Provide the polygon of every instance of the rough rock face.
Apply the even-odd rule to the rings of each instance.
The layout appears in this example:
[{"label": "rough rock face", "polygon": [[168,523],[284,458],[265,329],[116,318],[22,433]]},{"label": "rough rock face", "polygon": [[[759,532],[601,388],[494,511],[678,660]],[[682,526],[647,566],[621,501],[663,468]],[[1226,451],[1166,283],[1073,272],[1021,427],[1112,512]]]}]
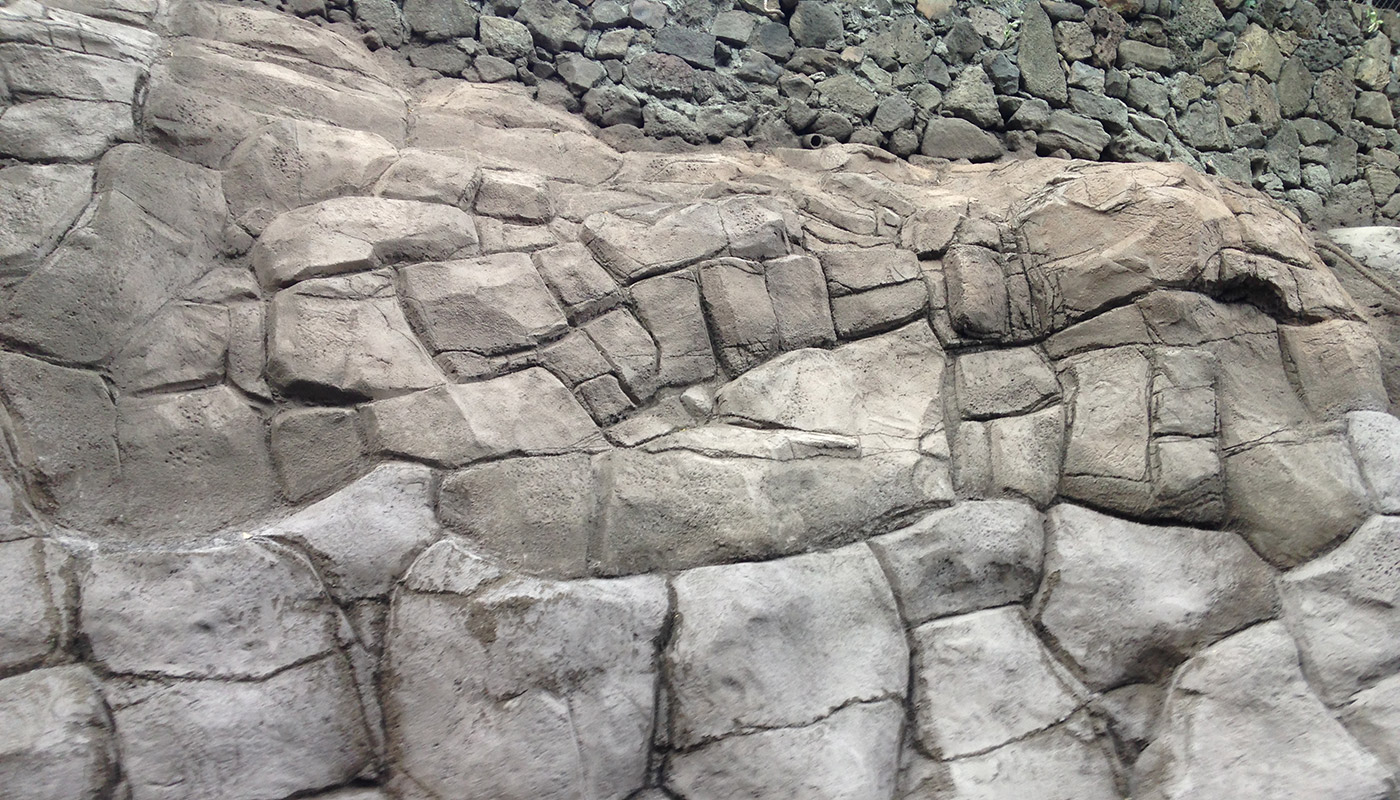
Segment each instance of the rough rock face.
[{"label": "rough rock face", "polygon": [[[585,123],[506,86],[417,81],[343,37],[282,15],[220,5],[22,1],[0,9],[0,43],[22,40],[25,65],[56,63],[104,100],[52,95],[54,115],[9,76],[0,125],[37,143],[0,169],[0,191],[26,208],[1,210],[0,315],[0,796],[62,800],[358,800],[1088,798],[1385,798],[1400,777],[1399,420],[1388,413],[1393,362],[1294,216],[1258,193],[1172,165],[1105,165],[1046,158],[977,165],[901,159],[855,144],[818,150],[618,152]],[[445,47],[474,28],[507,67],[535,41],[577,51],[573,4],[525,0],[513,26],[481,23],[458,3],[355,3]],[[703,63],[705,42],[657,34],[670,52],[630,78],[657,88]],[[1037,59],[1072,41],[1063,3],[1026,19]],[[803,50],[840,40],[828,8],[803,0],[794,23]],[[952,99],[978,114],[988,88],[962,79]],[[868,103],[850,82],[823,85],[832,102]],[[627,9],[643,27],[660,11],[642,0]],[[1272,72],[1267,47],[1240,69]],[[796,45],[764,27],[769,50]]]}]

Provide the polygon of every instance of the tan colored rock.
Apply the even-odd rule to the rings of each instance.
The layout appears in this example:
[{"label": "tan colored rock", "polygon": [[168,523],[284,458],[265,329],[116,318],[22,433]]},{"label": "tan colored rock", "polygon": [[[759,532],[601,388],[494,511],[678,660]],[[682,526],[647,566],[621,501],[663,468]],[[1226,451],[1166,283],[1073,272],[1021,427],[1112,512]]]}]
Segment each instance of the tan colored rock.
[{"label": "tan colored rock", "polygon": [[405,301],[423,335],[424,344],[433,352],[464,350],[489,355],[528,348],[567,330],[567,320],[526,253],[505,253],[472,259],[414,264],[399,270]]}]

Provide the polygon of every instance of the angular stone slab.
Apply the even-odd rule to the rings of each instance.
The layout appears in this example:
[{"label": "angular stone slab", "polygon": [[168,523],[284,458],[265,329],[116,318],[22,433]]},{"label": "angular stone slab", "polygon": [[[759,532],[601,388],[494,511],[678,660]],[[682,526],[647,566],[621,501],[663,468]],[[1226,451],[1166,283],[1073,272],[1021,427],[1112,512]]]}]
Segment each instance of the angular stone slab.
[{"label": "angular stone slab", "polygon": [[93,168],[76,165],[33,165],[21,164],[0,169],[0,276],[11,278],[24,275],[57,245],[59,239],[76,219],[91,198]]},{"label": "angular stone slab", "polygon": [[304,563],[251,542],[192,551],[95,553],[87,559],[79,577],[84,598],[80,622],[95,659],[115,674],[162,675],[180,678],[264,678],[291,665],[331,651],[336,645],[336,615],[317,578]]},{"label": "angular stone slab", "polygon": [[715,414],[719,419],[758,426],[774,426],[848,435],[869,436],[892,441],[916,440],[943,426],[940,396],[945,356],[930,328],[925,323],[914,323],[898,330],[830,350],[807,349],[785,354],[743,375],[718,389]]},{"label": "angular stone slab", "polygon": [[1252,627],[1218,643],[1182,666],[1174,676],[1157,739],[1143,752],[1133,772],[1133,796],[1159,800],[1230,797],[1251,800],[1286,796],[1303,800],[1358,800],[1385,797],[1390,777],[1374,756],[1361,749],[1310,690],[1297,664],[1298,653],[1282,623],[1272,622]]},{"label": "angular stone slab", "polygon": [[665,581],[653,576],[610,581],[548,582],[504,574],[448,541],[430,548],[412,568],[405,591],[397,595],[389,624],[385,700],[391,744],[401,770],[429,791],[466,800],[535,800],[542,797],[628,797],[645,784],[656,694],[656,644],[668,611]]},{"label": "angular stone slab", "polygon": [[86,667],[69,666],[34,671],[0,681],[0,779],[5,787],[6,797],[18,800],[100,800],[109,796],[115,782],[118,753],[112,734],[112,725],[97,678]]},{"label": "angular stone slab", "polygon": [[396,396],[442,384],[446,380],[411,328],[398,300],[392,277],[384,272],[310,280],[276,294],[270,307],[267,376],[271,384],[290,394],[343,400],[374,399]]},{"label": "angular stone slab", "polygon": [[728,246],[729,241],[717,209],[708,203],[688,206],[651,208],[637,211],[632,217],[609,212],[590,216],[583,221],[581,237],[603,267],[621,282],[628,283],[643,277],[673,270],[717,255]]},{"label": "angular stone slab", "polygon": [[596,450],[603,446],[599,428],[566,387],[544,368],[532,368],[476,383],[450,385],[372,403],[365,410],[373,444],[381,453],[447,466],[461,466],[474,461],[508,455],[542,455]]},{"label": "angular stone slab", "polygon": [[1035,602],[1039,623],[1067,656],[1073,659],[1091,688],[1105,689],[1136,680],[1151,681],[1204,646],[1255,621],[1272,617],[1278,608],[1273,572],[1237,535],[1228,532],[1158,527],[1125,521],[1074,506],[1062,505],[1051,508],[1048,518],[1044,584]]},{"label": "angular stone slab", "polygon": [[1400,420],[1388,413],[1363,411],[1349,414],[1347,418],[1348,439],[1363,477],[1370,490],[1377,511],[1391,514],[1400,513]]},{"label": "angular stone slab", "polygon": [[0,614],[0,674],[8,674],[59,661],[70,644],[74,631],[73,611],[70,607],[71,578],[66,567],[67,555],[59,544],[40,538],[29,538],[0,543]]},{"label": "angular stone slab", "polygon": [[521,253],[503,253],[474,259],[411,265],[400,271],[407,306],[423,332],[425,345],[434,352],[467,351],[489,355],[531,347],[566,330],[567,322],[561,309],[536,270],[528,254]]},{"label": "angular stone slab", "polygon": [[334,598],[343,603],[388,595],[396,582],[407,570],[416,554],[442,534],[433,513],[433,470],[420,465],[384,464],[328,497],[260,531],[260,535],[292,540],[318,556],[321,578]]},{"label": "angular stone slab", "polygon": [[873,532],[884,532],[913,510],[949,503],[953,495],[945,463],[912,451],[894,451],[853,459],[847,454],[816,456],[780,461],[742,457],[711,457],[681,450],[650,453],[619,449],[604,456],[597,560],[605,575],[693,567],[720,562],[770,557],[818,547],[844,543]]},{"label": "angular stone slab", "polygon": [[737,734],[691,751],[675,754],[669,759],[664,783],[673,793],[695,800],[723,800],[740,797],[798,796],[815,800],[887,800],[893,796],[898,760],[898,735],[904,712],[895,701],[854,704],[808,726]]},{"label": "angular stone slab", "polygon": [[907,528],[871,540],[871,545],[883,559],[907,625],[918,625],[934,618],[1025,601],[1039,584],[1045,534],[1038,511],[1026,504],[1007,501],[963,502],[948,509],[933,512]]},{"label": "angular stone slab", "polygon": [[348,665],[337,654],[275,674],[262,681],[182,681],[167,685],[138,680],[112,687],[113,713],[121,743],[124,771],[134,800],[179,800],[193,795],[228,800],[254,800],[304,793],[345,783],[370,766],[375,753]]},{"label": "angular stone slab", "polygon": [[1374,516],[1336,550],[1288,572],[1279,581],[1285,622],[1298,644],[1302,662],[1317,693],[1328,705],[1339,706],[1356,692],[1400,670],[1400,610],[1400,576],[1395,565],[1400,564],[1400,519]]},{"label": "angular stone slab", "polygon": [[911,634],[915,652],[915,735],[925,750],[949,760],[981,754],[1058,724],[1082,707],[1089,695],[1038,641],[1021,608],[1013,605],[939,620],[915,628]]},{"label": "angular stone slab", "polygon": [[472,216],[455,207],[375,197],[338,197],[281,214],[269,223],[251,252],[253,265],[261,283],[268,288],[284,286],[304,279],[372,269],[382,264],[403,261],[445,260],[477,253],[479,239]]},{"label": "angular stone slab", "polygon": [[684,572],[673,582],[680,621],[667,652],[673,745],[685,748],[753,730],[801,727],[824,719],[845,705],[903,697],[908,679],[908,652],[893,596],[875,557],[865,545],[855,545],[828,553],[803,555],[771,562],[712,566]]}]

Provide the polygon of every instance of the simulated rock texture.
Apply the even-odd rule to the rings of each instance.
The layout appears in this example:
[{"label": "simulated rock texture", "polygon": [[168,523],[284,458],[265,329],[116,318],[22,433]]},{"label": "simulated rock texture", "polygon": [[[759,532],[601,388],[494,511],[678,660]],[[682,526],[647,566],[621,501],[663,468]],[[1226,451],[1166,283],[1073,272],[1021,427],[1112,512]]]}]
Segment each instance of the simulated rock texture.
[{"label": "simulated rock texture", "polygon": [[525,84],[539,101],[582,114],[618,146],[668,150],[680,143],[733,140],[782,146],[842,141],[881,147],[892,153],[990,161],[1008,153],[1122,162],[1173,161],[1253,186],[1294,207],[1313,226],[1366,225],[1400,218],[1400,74],[1394,54],[1400,46],[1400,15],[1381,4],[1323,0],[704,0],[237,0],[286,11],[395,52],[412,66],[441,76]]},{"label": "simulated rock texture", "polygon": [[[0,170],[0,338],[5,463],[0,547],[0,795],[28,800],[354,800],[1105,799],[1382,800],[1400,780],[1400,573],[1400,420],[1388,414],[1395,362],[1376,346],[1386,315],[1353,302],[1294,215],[1257,193],[1172,164],[1106,165],[1046,158],[982,165],[901,161],[874,147],[660,154],[615,151],[586,123],[509,87],[413,78],[341,36],[275,13],[193,2],[175,5],[15,2],[0,9],[10,88],[0,125],[35,148]],[[1330,255],[1393,264],[1375,231]],[[46,75],[47,85],[20,89],[12,75]]]}]

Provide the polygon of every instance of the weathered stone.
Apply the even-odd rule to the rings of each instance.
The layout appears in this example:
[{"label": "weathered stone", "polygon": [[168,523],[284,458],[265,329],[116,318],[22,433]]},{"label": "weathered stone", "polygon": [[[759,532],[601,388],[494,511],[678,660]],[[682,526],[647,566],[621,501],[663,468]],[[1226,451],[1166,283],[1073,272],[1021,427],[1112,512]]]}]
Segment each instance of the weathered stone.
[{"label": "weathered stone", "polygon": [[1062,489],[1067,496],[1131,514],[1145,511],[1149,486],[1147,442],[1149,431],[1149,363],[1142,354],[1131,348],[1113,348],[1071,357],[1062,363],[1072,409],[1070,430],[1066,449]]},{"label": "weathered stone", "polygon": [[119,389],[127,393],[173,388],[190,388],[213,385],[223,379],[230,332],[229,311],[221,306],[193,303],[172,303],[138,329],[122,350],[115,354],[111,369],[113,379]]},{"label": "weathered stone", "polygon": [[973,755],[949,762],[924,785],[925,791],[947,791],[950,786],[953,797],[983,800],[1024,797],[1073,797],[1077,800],[1114,800],[1120,796],[1115,780],[1112,763],[1101,741],[1096,741],[1098,732],[1085,712],[1079,712],[1060,724],[1017,740],[984,754]]},{"label": "weathered stone", "polygon": [[786,351],[829,344],[835,340],[835,333],[830,314],[830,308],[825,278],[819,261],[809,256],[794,255],[766,262],[764,268],[766,286],[776,320],[779,350]]},{"label": "weathered stone", "polygon": [[210,531],[265,510],[275,493],[275,479],[267,448],[263,417],[230,387],[222,386],[193,392],[121,399],[117,405],[117,431],[122,463],[120,525],[147,538],[157,531],[188,533]]},{"label": "weathered stone", "polygon": [[532,257],[540,275],[566,310],[572,313],[586,313],[592,310],[605,307],[617,297],[618,288],[616,283],[598,263],[586,247],[578,243],[567,243],[537,252]]},{"label": "weathered stone", "polygon": [[914,629],[911,636],[915,651],[914,734],[924,750],[949,760],[984,753],[1059,723],[1083,706],[1088,694],[1039,642],[1019,607],[1013,605],[930,622]]},{"label": "weathered stone", "polygon": [[647,779],[647,750],[654,722],[657,677],[655,645],[667,615],[666,582],[653,576],[614,581],[548,582],[508,575],[445,540],[427,551],[415,564],[395,601],[389,625],[386,701],[386,720],[400,769],[429,792],[453,797],[510,800],[571,796],[628,797],[641,788]]},{"label": "weathered stone", "polygon": [[1390,403],[1381,379],[1380,355],[1371,333],[1363,324],[1344,320],[1334,320],[1307,326],[1279,326],[1279,338],[1284,354],[1300,386],[1303,399],[1318,418],[1337,419],[1349,411],[1386,409]]},{"label": "weathered stone", "polygon": [[1400,676],[1393,676],[1381,681],[1371,688],[1357,693],[1343,710],[1340,720],[1348,730],[1366,749],[1379,758],[1385,768],[1393,772],[1400,767],[1400,753],[1396,746],[1396,734],[1400,729],[1400,687]]},{"label": "weathered stone", "polygon": [[847,542],[869,532],[885,529],[909,511],[949,502],[952,493],[944,464],[905,449],[853,459],[846,453],[777,461],[748,457],[711,457],[683,451],[649,453],[621,450],[607,454],[602,462],[606,477],[601,483],[601,544],[597,557],[605,574],[622,574],[652,570],[691,567],[718,562],[768,557]]},{"label": "weathered stone", "polygon": [[4,605],[0,615],[0,675],[61,661],[74,635],[72,614],[69,608],[71,585],[66,565],[67,557],[61,546],[38,537],[0,543],[0,584],[3,588]]},{"label": "weathered stone", "polygon": [[967,159],[973,161],[991,161],[1001,156],[1003,149],[996,137],[964,119],[939,117],[928,121],[926,126],[920,152],[927,156],[951,159]]},{"label": "weathered stone", "polygon": [[112,736],[112,723],[103,701],[100,684],[87,667],[71,666],[34,671],[0,681],[0,779],[4,779],[6,795],[17,800],[100,800],[113,792],[119,754]]},{"label": "weathered stone", "polygon": [[701,308],[700,292],[696,280],[687,273],[676,273],[642,280],[631,287],[638,317],[657,345],[656,378],[659,386],[687,385],[712,377],[716,371],[715,357]]},{"label": "weathered stone", "polygon": [[1111,139],[1100,122],[1079,117],[1062,110],[1056,110],[1051,113],[1047,122],[1038,135],[1038,149],[1045,154],[1062,148],[1075,157],[1096,160],[1100,155]]},{"label": "weathered stone", "polygon": [[222,197],[218,173],[187,164],[143,145],[123,145],[108,151],[97,168],[96,196],[90,210],[47,260],[10,291],[0,306],[0,331],[9,340],[73,364],[90,364],[103,360],[127,338],[131,329],[207,272],[222,244],[226,205]]},{"label": "weathered stone", "polygon": [[533,54],[534,46],[529,29],[519,21],[495,16],[482,16],[478,23],[478,40],[489,54],[508,60],[525,57]]},{"label": "weathered stone", "polygon": [[918,522],[897,532],[870,541],[885,565],[907,625],[919,625],[931,619],[1025,601],[1038,585],[1044,536],[1038,512],[1025,504],[1003,501],[965,502],[947,510],[933,512]]},{"label": "weathered stone", "polygon": [[[1369,505],[1364,483],[1344,442],[1332,437],[1311,440],[1267,442],[1224,457],[1224,473],[1230,520],[1239,527],[1258,553],[1277,565],[1291,567],[1315,555],[1328,545],[1351,533],[1365,518]],[[1277,501],[1284,496],[1291,499],[1286,503]]]},{"label": "weathered stone", "polygon": [[685,572],[674,580],[676,609],[682,619],[666,655],[671,697],[671,741],[682,748],[752,729],[800,727],[822,720],[846,705],[903,697],[908,679],[908,652],[894,600],[877,560],[865,545],[855,545],[830,553],[797,556],[775,562],[711,566]]},{"label": "weathered stone", "polygon": [[841,75],[819,82],[816,88],[819,95],[829,106],[858,119],[866,118],[875,110],[879,102],[878,95],[852,75]]},{"label": "weathered stone", "polygon": [[1059,395],[1059,383],[1043,355],[1033,348],[1019,348],[1004,350],[990,350],[961,355],[956,362],[957,398],[964,419],[979,419],[1023,413],[1041,406]]},{"label": "weathered stone", "polygon": [[393,199],[434,203],[464,207],[469,207],[474,199],[476,190],[481,181],[479,165],[473,160],[459,156],[411,148],[401,150],[397,160],[386,169],[374,186],[374,194]]},{"label": "weathered stone", "polygon": [[598,427],[559,380],[542,368],[532,368],[477,383],[450,385],[372,403],[366,408],[371,442],[382,453],[447,466],[461,466],[479,460],[511,455],[547,455],[600,447]]},{"label": "weathered stone", "polygon": [[504,253],[474,259],[411,265],[399,271],[406,305],[423,335],[423,342],[432,352],[465,351],[491,355],[532,347],[567,330],[567,320],[526,253]]},{"label": "weathered stone", "polygon": [[737,797],[759,797],[791,792],[813,800],[879,800],[893,796],[899,755],[899,729],[903,711],[896,701],[853,704],[805,727],[754,731],[734,735],[689,751],[675,754],[669,759],[665,785],[681,796],[698,800],[720,800]]},{"label": "weathered stone", "polygon": [[124,776],[129,782],[133,800],[176,800],[192,792],[203,796],[241,800],[284,796],[344,784],[371,764],[373,751],[363,712],[348,668],[340,658],[331,656],[272,675],[262,681],[187,681],[167,685],[154,681],[133,681],[113,690],[113,715],[120,738]]},{"label": "weathered stone", "polygon": [[602,266],[621,281],[630,282],[643,277],[676,269],[718,255],[729,243],[717,209],[711,205],[693,205],[658,209],[645,216],[633,218],[606,213],[589,216],[583,222],[581,237]]},{"label": "weathered stone", "polygon": [[715,37],[710,34],[676,25],[670,25],[660,29],[654,36],[654,46],[658,52],[674,55],[697,67],[704,69],[715,69]]},{"label": "weathered stone", "polygon": [[1124,40],[1117,46],[1117,64],[1121,67],[1139,67],[1154,72],[1169,73],[1177,67],[1176,60],[1171,50],[1136,40]]},{"label": "weathered stone", "polygon": [[1310,691],[1297,662],[1298,653],[1281,623],[1271,622],[1252,627],[1212,646],[1181,667],[1172,680],[1158,737],[1142,754],[1133,772],[1134,796],[1164,799],[1198,797],[1270,798],[1281,792],[1295,798],[1368,798],[1385,796],[1387,775],[1375,758],[1361,749]]},{"label": "weathered stone", "polygon": [[658,53],[646,53],[626,65],[624,83],[629,87],[643,93],[663,98],[674,97],[689,97],[694,90],[696,79],[694,68],[677,56]]},{"label": "weathered stone", "polygon": [[657,381],[658,353],[655,341],[629,310],[619,309],[609,312],[587,323],[582,329],[590,338],[629,392],[639,398],[650,397],[659,386]]},{"label": "weathered stone", "polygon": [[785,354],[721,387],[717,394],[716,413],[718,418],[761,427],[779,427],[914,442],[943,427],[940,399],[943,364],[943,353],[927,324],[915,323],[890,333],[841,346],[833,350],[803,350]]},{"label": "weathered stone", "polygon": [[475,198],[475,209],[478,214],[531,223],[546,223],[553,215],[544,179],[536,175],[502,170],[487,170],[482,173],[482,179]]},{"label": "weathered stone", "polygon": [[588,18],[579,8],[564,0],[522,0],[514,18],[528,26],[538,44],[554,52],[581,50],[590,25]]},{"label": "weathered stone", "polygon": [[1039,623],[1066,655],[1075,661],[1090,688],[1106,689],[1137,680],[1153,682],[1199,649],[1248,624],[1272,617],[1278,610],[1273,571],[1235,534],[1217,531],[1155,527],[1117,519],[1074,506],[1059,505],[1048,514],[1044,583],[1035,603]]},{"label": "weathered stone", "polygon": [[471,217],[459,209],[441,205],[381,198],[347,197],[329,200],[282,214],[270,223],[254,247],[251,260],[264,287],[278,287],[309,278],[373,269],[380,264],[401,261],[440,260],[474,254],[479,240]]},{"label": "weathered stone", "polygon": [[735,259],[725,259],[703,265],[699,271],[703,301],[716,342],[721,365],[732,374],[740,373],[770,357],[777,350],[778,324],[767,290],[765,276],[759,265]]},{"label": "weathered stone", "polygon": [[587,573],[589,541],[594,525],[596,487],[589,455],[567,455],[546,457],[516,458],[479,465],[454,473],[444,480],[440,493],[439,512],[445,525],[461,534],[482,550],[525,572],[560,577],[578,577]]},{"label": "weathered stone", "polygon": [[43,507],[59,509],[65,518],[98,519],[105,509],[82,509],[80,499],[101,500],[104,487],[116,479],[120,462],[116,441],[116,412],[110,392],[97,373],[56,366],[20,354],[0,353],[0,395],[4,401],[10,437],[14,437],[15,455],[33,499]]},{"label": "weathered stone", "polygon": [[1347,415],[1347,433],[1351,448],[1378,511],[1388,514],[1400,513],[1400,421],[1386,412],[1360,411]]},{"label": "weathered stone", "polygon": [[359,472],[364,462],[365,448],[356,423],[357,414],[352,410],[329,408],[308,408],[284,411],[273,417],[270,434],[271,450],[284,495],[293,502],[337,488],[347,482]]},{"label": "weathered stone", "polygon": [[984,69],[973,66],[963,71],[943,95],[943,107],[956,115],[967,119],[984,129],[1001,127],[1002,119],[997,103],[992,84]]},{"label": "weathered stone", "polygon": [[81,610],[81,625],[96,660],[113,673],[131,675],[164,675],[183,678],[265,678],[289,666],[329,652],[336,646],[334,608],[308,565],[250,542],[199,550],[181,550],[158,553],[100,553],[90,557],[80,576],[85,602]]},{"label": "weathered stone", "polygon": [[1400,596],[1400,583],[1394,575],[1400,522],[1391,517],[1373,517],[1335,550],[1284,575],[1279,584],[1284,610],[1283,618],[1297,642],[1304,668],[1321,699],[1334,707],[1345,703],[1353,694],[1396,672],[1400,665],[1400,647],[1396,646],[1394,632],[1400,628],[1400,616],[1395,609],[1396,598]]},{"label": "weathered stone", "polygon": [[397,299],[393,279],[389,274],[377,272],[311,280],[277,293],[270,307],[267,375],[272,384],[292,394],[357,399],[374,399],[398,395],[444,383],[444,377],[413,333]]},{"label": "weathered stone", "polygon": [[56,245],[88,203],[92,191],[93,169],[75,165],[17,165],[0,169],[0,279],[11,280],[28,274]]},{"label": "weathered stone", "polygon": [[377,134],[320,123],[289,120],[277,120],[257,130],[234,149],[225,163],[223,185],[232,216],[253,234],[259,234],[281,213],[330,198],[362,192],[375,182],[394,160],[398,153],[392,144]]},{"label": "weathered stone", "polygon": [[1050,19],[1039,3],[1027,3],[1022,14],[1018,64],[1026,92],[1057,104],[1064,104],[1067,100],[1067,86],[1064,72],[1061,67]]},{"label": "weathered stone", "polygon": [[366,598],[386,597],[419,551],[441,534],[432,512],[432,470],[419,465],[385,464],[328,497],[261,531],[261,535],[293,541],[316,556],[321,580],[332,597],[345,604]]},{"label": "weathered stone", "polygon": [[990,420],[986,426],[989,464],[991,471],[986,491],[992,496],[1007,494],[1026,499],[1043,506],[1055,496],[1060,482],[1064,450],[1065,411],[1060,404],[1033,413]]}]

